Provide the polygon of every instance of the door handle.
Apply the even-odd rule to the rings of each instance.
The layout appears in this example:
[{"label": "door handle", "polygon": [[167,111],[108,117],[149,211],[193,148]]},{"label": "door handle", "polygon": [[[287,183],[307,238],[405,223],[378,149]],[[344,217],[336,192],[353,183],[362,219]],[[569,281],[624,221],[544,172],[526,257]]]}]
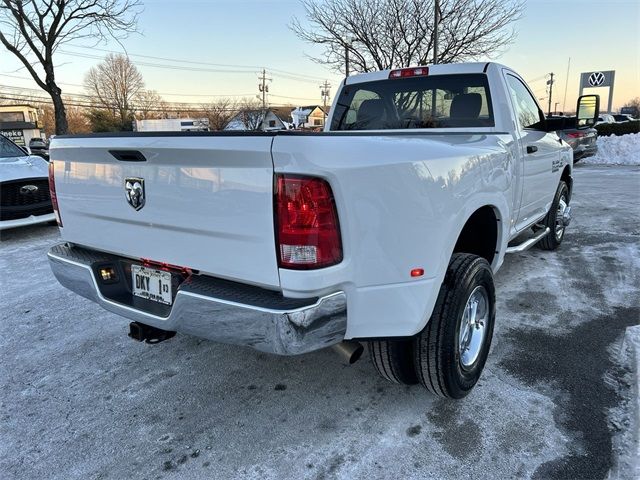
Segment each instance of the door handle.
[{"label": "door handle", "polygon": [[526,149],[527,153],[530,154],[534,153],[538,151],[538,147],[536,146],[530,146],[532,145],[526,147]]}]

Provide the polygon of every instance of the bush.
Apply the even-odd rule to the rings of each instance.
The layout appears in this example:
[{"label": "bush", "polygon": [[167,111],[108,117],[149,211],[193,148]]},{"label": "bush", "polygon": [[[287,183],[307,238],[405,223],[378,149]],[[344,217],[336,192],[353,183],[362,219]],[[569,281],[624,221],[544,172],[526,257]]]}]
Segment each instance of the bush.
[{"label": "bush", "polygon": [[640,120],[630,121],[631,122],[618,123],[602,124],[595,126],[598,132],[598,136],[608,136],[612,135],[619,136],[627,134],[636,133],[640,133]]}]

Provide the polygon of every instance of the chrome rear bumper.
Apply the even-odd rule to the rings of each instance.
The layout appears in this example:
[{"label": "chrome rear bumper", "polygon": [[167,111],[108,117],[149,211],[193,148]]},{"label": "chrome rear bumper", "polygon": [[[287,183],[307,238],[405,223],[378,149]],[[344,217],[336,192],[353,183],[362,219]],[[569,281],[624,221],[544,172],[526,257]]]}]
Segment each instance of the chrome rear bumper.
[{"label": "chrome rear bumper", "polygon": [[80,295],[97,303],[107,310],[137,322],[165,330],[181,332],[219,342],[248,346],[261,351],[283,355],[295,355],[327,347],[341,342],[344,338],[347,323],[346,308],[346,296],[342,291],[323,297],[307,299],[290,299],[283,297],[277,292],[200,275],[192,275],[179,286],[167,316],[155,313],[108,298],[104,295],[94,270],[97,264],[121,262],[122,258],[66,244],[53,246],[48,254],[52,271],[62,285]]}]

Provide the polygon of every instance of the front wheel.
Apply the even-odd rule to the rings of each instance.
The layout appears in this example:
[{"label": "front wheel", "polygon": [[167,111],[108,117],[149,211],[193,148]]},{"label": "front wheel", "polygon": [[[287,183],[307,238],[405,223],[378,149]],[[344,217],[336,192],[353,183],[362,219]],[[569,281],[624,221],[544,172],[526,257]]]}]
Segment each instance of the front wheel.
[{"label": "front wheel", "polygon": [[544,226],[550,228],[550,233],[543,238],[538,244],[541,249],[546,250],[554,250],[558,248],[563,241],[566,227],[565,214],[569,205],[569,190],[567,184],[562,180],[558,187],[554,200],[548,213],[543,222]]},{"label": "front wheel", "polygon": [[459,399],[467,395],[476,384],[484,367],[490,347],[495,318],[495,290],[492,273],[489,263],[483,258],[471,254],[457,253],[452,256],[445,279],[441,287],[432,315],[424,330],[417,335],[414,341],[414,364],[418,379],[427,390],[442,397]]}]

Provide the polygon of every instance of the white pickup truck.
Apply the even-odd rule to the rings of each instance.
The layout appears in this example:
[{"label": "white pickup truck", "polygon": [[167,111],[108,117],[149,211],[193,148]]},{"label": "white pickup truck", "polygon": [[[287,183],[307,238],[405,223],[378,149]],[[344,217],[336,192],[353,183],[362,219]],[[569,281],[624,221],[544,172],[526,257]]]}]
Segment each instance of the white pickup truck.
[{"label": "white pickup truck", "polygon": [[[572,183],[572,149],[556,135],[560,120],[547,119],[524,81],[513,70],[495,63],[471,63],[399,69],[347,77],[337,94],[324,132],[216,133],[122,133],[57,137],[50,146],[52,198],[63,242],[48,252],[51,268],[62,285],[131,320],[129,336],[152,343],[172,337],[176,331],[283,355],[299,354],[334,345],[355,359],[367,341],[374,365],[382,376],[397,383],[420,383],[439,396],[463,398],[477,382],[488,355],[495,318],[494,276],[509,251],[520,251],[536,243],[548,251],[559,247],[569,220]],[[598,97],[585,95],[578,100],[579,126],[593,126],[598,115]]]}]

